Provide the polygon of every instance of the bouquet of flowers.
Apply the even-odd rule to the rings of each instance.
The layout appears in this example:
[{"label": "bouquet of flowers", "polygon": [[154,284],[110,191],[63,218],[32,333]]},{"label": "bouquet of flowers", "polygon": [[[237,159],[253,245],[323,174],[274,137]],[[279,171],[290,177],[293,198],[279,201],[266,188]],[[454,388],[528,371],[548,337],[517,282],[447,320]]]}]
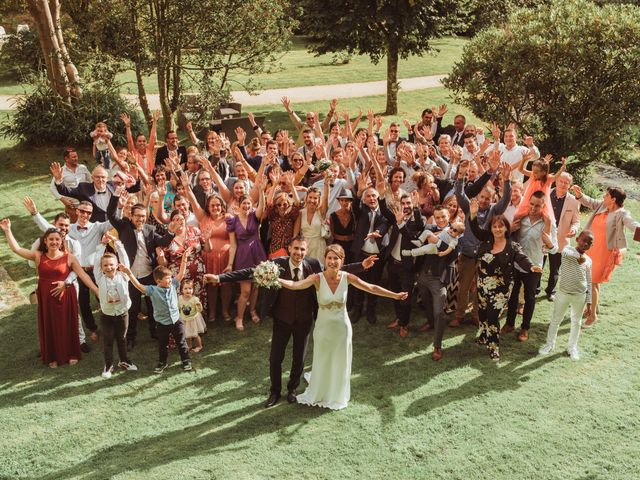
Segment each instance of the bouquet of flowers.
[{"label": "bouquet of flowers", "polygon": [[282,287],[278,280],[280,275],[280,269],[276,263],[269,261],[263,261],[254,268],[253,277],[256,284],[260,287],[271,289],[278,289]]},{"label": "bouquet of flowers", "polygon": [[318,172],[322,173],[326,170],[332,165],[331,161],[325,158],[322,158],[317,162],[315,166]]}]

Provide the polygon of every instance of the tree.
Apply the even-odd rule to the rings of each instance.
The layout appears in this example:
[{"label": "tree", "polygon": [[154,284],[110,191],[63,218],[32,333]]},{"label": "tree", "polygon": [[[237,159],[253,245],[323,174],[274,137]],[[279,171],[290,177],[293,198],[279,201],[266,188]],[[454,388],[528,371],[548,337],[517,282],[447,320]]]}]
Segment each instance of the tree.
[{"label": "tree", "polygon": [[71,103],[72,98],[79,99],[82,95],[82,89],[77,68],[71,60],[63,37],[60,19],[60,0],[27,0],[28,9],[35,23],[48,77],[53,91],[57,93],[66,103]]},{"label": "tree", "polygon": [[[247,0],[241,4],[233,0],[108,0],[79,11],[83,18],[92,17],[87,23],[102,33],[92,33],[97,47],[113,56],[131,63],[135,70],[140,104],[147,120],[151,120],[143,78],[150,73],[155,73],[160,103],[166,129],[173,129],[173,115],[184,99],[185,92],[195,91],[195,103],[208,115],[223,101],[229,98],[233,74],[240,73],[251,76],[264,70],[288,44],[292,29],[297,24],[288,15],[288,2],[284,0]],[[251,90],[255,84],[250,81],[238,84],[242,87]],[[105,8],[112,13],[105,22],[103,12]]]},{"label": "tree", "polygon": [[460,27],[463,17],[457,18],[456,8],[469,2],[453,2],[442,0],[378,0],[374,2],[367,0],[329,0],[325,1],[309,0],[299,0],[303,12],[301,19],[303,33],[309,36],[309,49],[318,54],[342,51],[369,55],[373,62],[378,63],[385,55],[387,60],[387,95],[386,114],[391,115],[397,114],[397,97],[399,86],[397,78],[398,62],[400,58],[406,59],[409,55],[422,55],[432,49],[431,39],[453,31]]},{"label": "tree", "polygon": [[543,150],[557,157],[575,155],[574,170],[580,170],[590,162],[611,153],[624,142],[631,127],[640,123],[640,82],[636,79],[640,66],[640,8],[633,6],[599,5],[583,0],[572,2],[557,1],[535,10],[521,10],[513,14],[503,27],[484,30],[466,45],[462,57],[444,83],[453,93],[456,101],[468,107],[481,119],[505,124],[516,123],[525,133],[534,135]]}]

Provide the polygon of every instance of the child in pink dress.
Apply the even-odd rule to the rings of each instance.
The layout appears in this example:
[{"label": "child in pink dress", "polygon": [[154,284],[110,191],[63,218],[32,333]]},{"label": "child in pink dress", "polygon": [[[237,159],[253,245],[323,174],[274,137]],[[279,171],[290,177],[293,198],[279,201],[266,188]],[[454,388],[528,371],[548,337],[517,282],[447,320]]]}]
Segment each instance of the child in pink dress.
[{"label": "child in pink dress", "polygon": [[524,169],[525,165],[528,160],[528,156],[523,156],[523,158],[518,164],[519,171],[530,178],[526,184],[526,188],[521,201],[513,217],[514,221],[525,217],[529,212],[529,202],[532,194],[537,191],[542,191],[545,195],[545,205],[546,215],[550,218],[552,222],[556,222],[550,197],[551,186],[559,176],[565,171],[566,163],[566,158],[562,157],[562,164],[560,169],[554,174],[549,174],[551,155],[547,155],[542,159],[535,160],[531,170]]}]

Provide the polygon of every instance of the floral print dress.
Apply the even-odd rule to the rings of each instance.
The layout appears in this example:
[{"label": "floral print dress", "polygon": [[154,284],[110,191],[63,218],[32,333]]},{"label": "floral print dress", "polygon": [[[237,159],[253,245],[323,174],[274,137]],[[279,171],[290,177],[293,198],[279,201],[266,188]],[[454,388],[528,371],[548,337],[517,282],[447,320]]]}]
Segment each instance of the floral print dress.
[{"label": "floral print dress", "polygon": [[505,250],[496,254],[487,251],[479,259],[477,270],[478,275],[477,284],[477,290],[479,307],[480,333],[477,342],[487,346],[490,356],[495,357],[499,352],[499,317],[507,305],[511,292],[513,282],[505,283],[505,277],[509,279],[510,275],[502,271],[498,256],[505,254]]}]

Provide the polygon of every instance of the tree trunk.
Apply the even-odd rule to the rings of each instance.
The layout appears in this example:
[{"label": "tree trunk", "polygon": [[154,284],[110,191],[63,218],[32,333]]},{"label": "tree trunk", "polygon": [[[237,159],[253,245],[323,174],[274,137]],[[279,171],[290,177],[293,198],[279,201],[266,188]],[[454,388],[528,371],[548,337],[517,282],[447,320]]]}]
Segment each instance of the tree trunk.
[{"label": "tree trunk", "polygon": [[49,3],[45,0],[28,0],[28,8],[35,22],[44,56],[48,74],[52,88],[65,102],[70,103],[71,99],[71,93],[68,76],[65,68],[55,27],[54,20]]},{"label": "tree trunk", "polygon": [[138,93],[139,103],[149,129],[151,129],[152,123],[152,117],[148,102],[146,95],[146,91],[144,85],[142,72],[139,63],[134,63],[135,69],[136,78]]},{"label": "tree trunk", "polygon": [[60,52],[60,57],[63,63],[69,84],[70,94],[75,99],[80,99],[82,96],[82,89],[79,74],[77,69],[70,59],[66,45],[63,38],[62,29],[60,21],[60,4],[59,0],[49,0],[55,32]]},{"label": "tree trunk", "polygon": [[160,106],[164,120],[165,130],[165,134],[171,130],[175,130],[174,125],[171,108],[169,102],[169,97],[167,73],[167,68],[160,64],[157,69],[157,74]]},{"label": "tree trunk", "polygon": [[387,98],[385,115],[396,115],[398,111],[397,99],[398,95],[399,85],[397,79],[398,61],[399,55],[396,41],[391,41],[387,49]]}]

